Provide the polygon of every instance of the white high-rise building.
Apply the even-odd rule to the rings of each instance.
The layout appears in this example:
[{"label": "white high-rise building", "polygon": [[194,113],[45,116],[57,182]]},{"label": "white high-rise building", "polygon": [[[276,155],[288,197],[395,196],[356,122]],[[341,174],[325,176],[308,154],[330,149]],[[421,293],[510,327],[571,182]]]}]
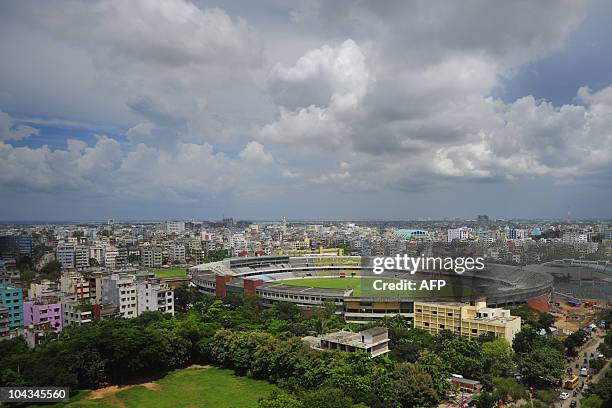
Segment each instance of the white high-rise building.
[{"label": "white high-rise building", "polygon": [[139,315],[147,311],[160,311],[174,316],[174,294],[173,289],[169,288],[167,284],[162,282],[159,278],[148,277],[143,280],[138,279],[136,287],[137,287],[137,314]]},{"label": "white high-rise building", "polygon": [[179,234],[184,232],[185,230],[185,224],[184,222],[180,222],[168,221],[170,222],[166,222],[166,232],[170,234],[173,233]]},{"label": "white high-rise building", "polygon": [[103,296],[102,294],[103,303],[109,303],[118,307],[119,315],[125,318],[132,318],[137,316],[137,304],[136,283],[135,274],[119,273],[117,274],[113,274],[107,277],[103,278],[102,285]]},{"label": "white high-rise building", "polygon": [[80,269],[85,268],[89,266],[89,258],[90,252],[89,247],[81,245],[75,247],[75,265],[77,269]]},{"label": "white high-rise building", "polygon": [[447,232],[447,240],[449,243],[455,240],[462,241],[463,241],[467,240],[472,232],[472,228],[462,227],[461,228],[451,229],[450,228]]},{"label": "white high-rise building", "polygon": [[109,268],[115,268],[117,265],[117,258],[119,254],[119,252],[117,248],[113,246],[109,245],[105,247],[104,260],[104,265]]}]

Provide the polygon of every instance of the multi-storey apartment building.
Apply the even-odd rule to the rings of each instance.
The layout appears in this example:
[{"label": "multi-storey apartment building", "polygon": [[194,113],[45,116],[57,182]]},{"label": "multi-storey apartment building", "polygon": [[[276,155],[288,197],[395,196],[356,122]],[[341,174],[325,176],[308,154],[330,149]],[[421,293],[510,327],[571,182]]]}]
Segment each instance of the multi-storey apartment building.
[{"label": "multi-storey apartment building", "polygon": [[92,309],[87,303],[73,295],[62,298],[61,303],[63,315],[63,323],[64,327],[75,325],[79,326],[92,321]]},{"label": "multi-storey apartment building", "polygon": [[139,315],[147,311],[158,311],[173,315],[174,317],[174,294],[173,289],[169,288],[167,284],[163,282],[158,278],[151,276],[147,276],[145,277],[137,277],[137,314]]},{"label": "multi-storey apartment building", "polygon": [[14,281],[18,280],[20,277],[20,273],[18,269],[14,268],[7,268],[7,264],[4,260],[0,260],[0,283],[5,283],[3,284],[10,285]]},{"label": "multi-storey apartment building", "polygon": [[464,241],[467,240],[472,232],[472,228],[462,227],[461,228],[451,229],[450,228],[447,232],[447,242],[452,242],[456,240],[460,241]]},{"label": "multi-storey apartment building", "polygon": [[163,252],[161,247],[154,245],[146,245],[141,247],[141,262],[144,268],[157,268],[162,266],[163,260]]},{"label": "multi-storey apartment building", "polygon": [[89,265],[89,258],[90,252],[89,247],[83,245],[79,245],[74,248],[75,268],[80,269],[87,268]]},{"label": "multi-storey apartment building", "polygon": [[62,331],[63,325],[62,306],[59,298],[54,296],[44,296],[31,300],[25,301],[23,305],[24,313],[24,326],[39,325],[43,323],[48,323],[50,328],[58,332]]},{"label": "multi-storey apartment building", "polygon": [[99,265],[103,265],[104,263],[105,258],[104,254],[105,250],[105,246],[101,243],[97,243],[89,247],[89,251],[90,251],[89,257],[95,259],[98,263]]},{"label": "multi-storey apartment building", "polygon": [[186,249],[184,245],[180,244],[177,244],[172,247],[170,254],[170,259],[175,262],[184,263],[186,262]]},{"label": "multi-storey apartment building", "polygon": [[513,228],[508,230],[507,234],[507,238],[513,240],[520,240],[525,239],[526,235],[527,235],[525,230],[523,229],[519,229]]},{"label": "multi-storey apartment building", "polygon": [[33,299],[47,296],[51,296],[58,293],[61,288],[57,282],[46,279],[44,279],[39,282],[32,282],[29,289],[28,294],[29,298]]},{"label": "multi-storey apartment building", "polygon": [[104,278],[102,285],[102,297],[103,303],[109,303],[117,306],[119,315],[125,318],[132,318],[137,316],[137,305],[136,282],[135,275],[124,273],[116,273]]},{"label": "multi-storey apartment building", "polygon": [[75,246],[71,245],[61,244],[56,249],[56,260],[61,264],[63,269],[71,269],[75,268]]},{"label": "multi-storey apartment building", "polygon": [[8,256],[9,255],[15,256],[25,254],[31,255],[32,251],[32,237],[29,235],[6,235],[4,236],[0,236],[0,254]]},{"label": "multi-storey apartment building", "polygon": [[105,248],[104,259],[104,265],[109,268],[115,268],[117,265],[117,259],[119,255],[119,252],[117,248],[111,245],[107,245]]},{"label": "multi-storey apartment building", "polygon": [[10,333],[9,320],[9,308],[6,306],[0,304],[0,339],[6,337],[8,337]]},{"label": "multi-storey apartment building", "polygon": [[470,304],[455,302],[434,303],[424,302],[414,302],[414,327],[423,329],[435,335],[444,330],[448,330],[455,334],[472,338],[477,338],[482,335],[492,335],[497,338],[503,338],[511,342],[516,334],[521,330],[521,318],[517,316],[511,316],[509,310],[500,308],[490,308],[486,306],[486,302],[482,300]]},{"label": "multi-storey apartment building", "polygon": [[72,272],[67,272],[62,275],[60,279],[60,290],[65,293],[70,294],[74,294],[77,298],[82,300],[90,298],[89,280],[83,277],[80,273]]},{"label": "multi-storey apartment building", "polygon": [[185,232],[185,223],[183,222],[166,222],[165,227],[167,233],[172,234],[172,233],[179,234]]},{"label": "multi-storey apartment building", "polygon": [[24,321],[23,310],[23,289],[4,284],[0,284],[0,304],[8,308],[8,312],[9,330],[15,330],[23,326]]}]

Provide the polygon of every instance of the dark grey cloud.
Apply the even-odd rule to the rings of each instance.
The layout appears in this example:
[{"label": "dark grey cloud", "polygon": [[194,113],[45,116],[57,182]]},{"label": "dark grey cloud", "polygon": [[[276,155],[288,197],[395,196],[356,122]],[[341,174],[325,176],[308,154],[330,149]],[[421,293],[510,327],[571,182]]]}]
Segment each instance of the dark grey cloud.
[{"label": "dark grey cloud", "polygon": [[[232,2],[136,1],[103,0],[90,2],[52,0],[48,2],[1,3],[0,8],[0,141],[0,186],[10,194],[0,200],[9,218],[32,217],[33,210],[18,206],[18,200],[37,200],[51,216],[60,216],[67,203],[57,198],[65,193],[78,194],[83,213],[134,216],[134,207],[151,216],[218,216],[220,211],[235,211],[254,218],[287,215],[320,217],[343,214],[371,218],[474,214],[479,193],[487,205],[504,204],[510,193],[532,192],[538,188],[557,200],[566,196],[564,189],[579,188],[586,196],[612,198],[609,180],[612,163],[612,83],[595,90],[580,87],[571,103],[559,106],[526,94],[508,101],[493,96],[518,69],[562,50],[589,10],[582,1],[507,2],[343,1],[263,2],[260,9],[249,3]],[[27,146],[28,136],[44,131],[44,123],[91,123],[96,142],[82,142],[66,131],[64,148]],[[604,205],[594,205],[593,212],[605,213]],[[539,204],[550,204],[550,198],[539,197]],[[102,134],[98,129],[120,129]],[[333,208],[320,208],[323,201]]]}]

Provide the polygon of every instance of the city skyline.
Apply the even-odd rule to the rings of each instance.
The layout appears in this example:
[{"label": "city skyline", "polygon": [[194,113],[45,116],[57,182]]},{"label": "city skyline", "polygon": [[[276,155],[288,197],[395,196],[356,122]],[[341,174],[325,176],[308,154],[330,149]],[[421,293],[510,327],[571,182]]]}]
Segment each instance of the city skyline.
[{"label": "city skyline", "polygon": [[352,1],[341,2],[149,1],[56,2],[5,2],[0,5],[0,162],[0,221],[31,221],[219,219],[225,216],[254,220],[398,220],[475,218],[478,213],[506,219],[612,219],[612,60],[610,48],[612,5],[602,0],[494,4],[476,1],[469,4],[413,2],[389,2],[384,6]]}]

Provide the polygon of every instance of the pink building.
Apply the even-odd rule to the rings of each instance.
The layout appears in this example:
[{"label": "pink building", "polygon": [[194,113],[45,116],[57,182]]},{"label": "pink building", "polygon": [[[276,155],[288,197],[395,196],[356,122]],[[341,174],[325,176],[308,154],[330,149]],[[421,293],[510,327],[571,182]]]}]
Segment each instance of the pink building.
[{"label": "pink building", "polygon": [[62,331],[63,327],[62,311],[61,304],[58,298],[54,297],[44,297],[34,300],[24,301],[23,305],[24,311],[24,324],[26,327],[30,325],[39,325],[37,324],[48,322],[51,328],[58,332]]}]

